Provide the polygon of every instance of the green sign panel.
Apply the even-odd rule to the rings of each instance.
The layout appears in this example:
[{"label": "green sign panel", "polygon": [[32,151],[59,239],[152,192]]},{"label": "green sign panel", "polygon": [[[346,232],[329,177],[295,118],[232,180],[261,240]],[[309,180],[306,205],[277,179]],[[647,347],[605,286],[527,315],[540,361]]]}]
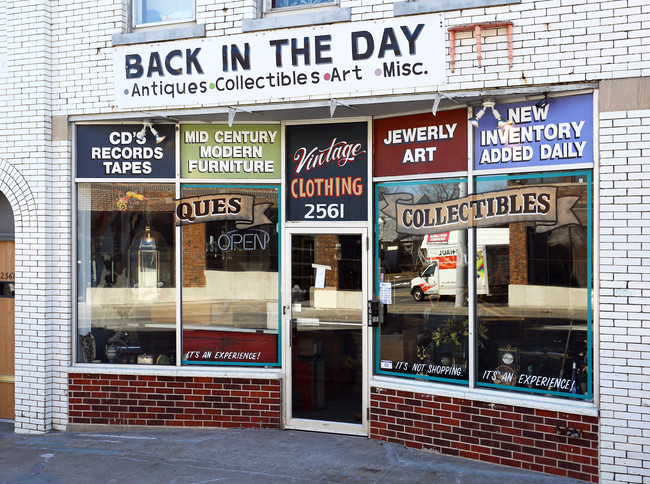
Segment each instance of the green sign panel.
[{"label": "green sign panel", "polygon": [[280,178],[281,154],[280,125],[235,125],[231,127],[227,125],[181,125],[181,177],[186,178],[235,179],[269,179]]}]

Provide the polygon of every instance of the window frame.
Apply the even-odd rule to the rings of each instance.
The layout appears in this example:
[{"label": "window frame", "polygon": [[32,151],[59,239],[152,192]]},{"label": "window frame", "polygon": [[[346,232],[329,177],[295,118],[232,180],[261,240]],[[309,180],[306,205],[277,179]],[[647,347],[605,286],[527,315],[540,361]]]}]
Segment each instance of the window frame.
[{"label": "window frame", "polygon": [[[497,392],[507,399],[522,396],[546,396],[559,401],[572,402],[581,401],[592,402],[595,398],[595,386],[596,369],[594,365],[595,352],[594,330],[595,318],[593,300],[595,270],[593,257],[594,247],[594,175],[593,170],[576,168],[556,171],[500,174],[474,174],[467,179],[474,194],[477,183],[491,180],[532,179],[539,183],[554,184],[553,177],[585,177],[587,212],[586,230],[588,243],[587,248],[587,350],[586,354],[587,368],[587,392],[583,394],[515,387],[506,387],[502,385],[480,382],[478,371],[479,356],[477,351],[470,351],[468,365],[477,371],[470,371],[468,382],[458,382],[451,379],[443,379],[426,375],[403,373],[382,370],[379,348],[381,327],[375,328],[373,342],[375,350],[373,365],[374,375],[378,377],[389,378],[395,381],[429,384],[436,383],[446,386],[451,391],[460,386],[471,389],[479,393]],[[380,188],[388,186],[398,186],[458,181],[458,177],[443,178],[386,182],[377,180],[374,184],[374,224],[376,228],[380,226],[379,221],[381,217],[379,205]],[[469,347],[474,348],[478,344],[477,339],[481,335],[477,332],[479,299],[475,290],[470,289],[468,307],[470,329],[469,334]],[[376,231],[374,249],[374,275],[375,293],[379,294],[380,270],[382,266],[379,235]],[[468,246],[468,255],[470,259],[476,256],[477,247],[475,234],[476,228],[472,228]],[[476,268],[469,265],[468,280],[475,280]]]},{"label": "window frame", "polygon": [[314,3],[309,3],[302,5],[293,5],[281,7],[274,7],[273,4],[274,0],[264,0],[264,8],[263,15],[266,16],[275,14],[290,13],[300,13],[312,10],[316,10],[326,8],[338,8],[340,5],[340,0],[333,0],[317,1]]},{"label": "window frame", "polygon": [[131,20],[131,28],[135,30],[139,30],[152,27],[171,26],[175,26],[175,25],[192,23],[196,22],[196,0],[185,0],[191,2],[192,17],[190,18],[174,20],[167,20],[169,21],[162,20],[158,22],[151,22],[137,23],[137,7],[149,0],[131,0],[130,12]]},{"label": "window frame", "polygon": [[[422,381],[428,383],[436,383],[448,386],[452,390],[472,388],[472,371],[470,371],[466,378],[444,377],[433,375],[425,375],[406,373],[400,373],[396,371],[383,371],[380,347],[381,325],[375,329],[373,341],[375,350],[373,366],[375,375],[398,379],[403,378],[409,381]],[[445,176],[425,179],[375,182],[374,187],[374,227],[379,227],[380,214],[379,199],[381,189],[385,187],[393,187],[434,185],[464,183],[469,187],[472,182],[470,177],[465,174],[457,176]],[[380,248],[381,240],[377,232],[374,238],[374,276],[375,292],[379,293],[381,278],[380,270],[383,266],[380,256]],[[472,307],[468,305],[467,317],[469,330],[467,350],[468,350],[467,369],[471,368],[471,350],[473,318]],[[468,266],[466,282],[469,291],[468,297],[472,298],[473,290]],[[468,238],[468,258],[472,256],[474,250]],[[467,232],[469,237],[471,231],[466,229],[459,229]],[[440,270],[438,265],[435,270]]]},{"label": "window frame", "polygon": [[[281,250],[282,246],[282,234],[279,230],[277,234],[277,251],[276,256],[278,265],[277,269],[278,291],[276,304],[277,308],[278,319],[276,355],[277,359],[272,362],[268,361],[254,362],[230,361],[199,361],[187,359],[183,345],[186,330],[182,316],[177,322],[177,329],[181,335],[181,349],[179,353],[179,366],[184,368],[193,367],[239,367],[278,368],[282,366],[282,300],[281,296],[282,268]],[[233,189],[238,190],[274,190],[277,197],[277,227],[281,227],[283,222],[283,209],[281,184],[274,181],[267,183],[245,183],[241,184],[233,183],[228,180],[212,180],[206,183],[196,183],[196,180],[188,179],[183,179],[180,184],[179,200],[183,199],[184,193],[183,189],[201,188],[202,189],[226,191]],[[179,243],[178,252],[180,256],[180,262],[178,272],[178,277],[181,282],[181,292],[186,288],[183,276],[185,268],[183,258],[185,254],[185,249],[183,236],[178,237]],[[183,312],[185,300],[181,294],[177,301],[177,311]],[[232,333],[237,334],[238,330]]]}]

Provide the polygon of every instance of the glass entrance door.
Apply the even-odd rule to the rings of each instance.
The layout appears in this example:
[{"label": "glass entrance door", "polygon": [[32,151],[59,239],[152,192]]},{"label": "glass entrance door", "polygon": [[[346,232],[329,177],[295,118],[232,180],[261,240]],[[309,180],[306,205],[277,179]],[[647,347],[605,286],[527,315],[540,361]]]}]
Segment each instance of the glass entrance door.
[{"label": "glass entrance door", "polygon": [[289,250],[291,273],[287,295],[290,299],[285,326],[288,333],[285,365],[287,369],[286,427],[347,433],[365,433],[365,392],[367,335],[365,322],[367,265],[365,245],[366,236],[358,231],[342,234],[340,230],[335,233],[291,232]]}]

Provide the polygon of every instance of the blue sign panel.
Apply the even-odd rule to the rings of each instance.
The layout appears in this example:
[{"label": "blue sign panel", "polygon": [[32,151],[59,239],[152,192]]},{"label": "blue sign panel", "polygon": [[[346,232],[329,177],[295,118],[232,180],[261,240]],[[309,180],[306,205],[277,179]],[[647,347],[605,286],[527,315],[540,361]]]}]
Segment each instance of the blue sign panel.
[{"label": "blue sign panel", "polygon": [[113,178],[126,177],[149,178],[171,178],[175,176],[175,125],[153,125],[134,124],[132,125],[81,125],[77,127],[77,178]]},{"label": "blue sign panel", "polygon": [[289,221],[367,221],[368,128],[366,122],[313,125],[287,126],[286,131],[286,164],[288,185],[287,196],[287,217]]},{"label": "blue sign panel", "polygon": [[[479,121],[479,127],[475,130],[474,150],[475,170],[507,169],[514,171],[536,167],[564,167],[577,164],[593,164],[593,102],[591,93],[573,96],[550,98],[545,105],[538,105],[539,101],[533,101],[498,105],[493,113],[489,107]],[[501,115],[510,123],[501,127],[497,125],[497,115]]]}]

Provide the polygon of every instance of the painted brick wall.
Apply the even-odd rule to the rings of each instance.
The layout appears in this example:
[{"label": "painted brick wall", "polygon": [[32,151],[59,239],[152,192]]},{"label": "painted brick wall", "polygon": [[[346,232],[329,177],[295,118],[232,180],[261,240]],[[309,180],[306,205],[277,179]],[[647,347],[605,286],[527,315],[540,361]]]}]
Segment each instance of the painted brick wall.
[{"label": "painted brick wall", "polygon": [[604,112],[600,114],[600,191],[600,343],[601,469],[603,482],[631,483],[650,482],[650,336],[650,211],[650,109],[644,110]]},{"label": "painted brick wall", "polygon": [[76,373],[69,375],[69,423],[74,424],[89,424],[179,427],[236,427],[280,429],[280,380],[214,378],[206,377],[188,377],[133,375],[104,375]]},{"label": "painted brick wall", "polygon": [[54,68],[52,54],[52,2],[41,0],[27,2],[11,0],[1,3],[0,19],[4,42],[0,55],[0,154],[3,192],[11,202],[14,214],[16,238],[16,292],[15,329],[16,345],[15,364],[16,388],[15,423],[17,432],[45,432],[67,417],[65,366],[69,363],[71,306],[69,289],[71,285],[70,171],[67,148],[52,143],[51,124]]},{"label": "painted brick wall", "polygon": [[[482,64],[478,66],[474,32],[459,32],[456,41],[456,69],[451,73],[448,34],[444,52],[447,62],[448,84],[417,90],[433,92],[438,91],[463,90],[587,82],[605,79],[644,76],[650,71],[650,60],[647,55],[650,39],[641,25],[650,19],[650,6],[646,0],[524,0],[518,4],[451,10],[443,13],[446,28],[476,22],[513,21],[513,68],[508,67],[508,52],[505,29],[485,29],[482,34]],[[88,2],[88,8],[79,9],[77,4],[56,2],[52,4],[53,32],[52,55],[54,59],[53,113],[63,115],[108,113],[113,111],[112,33],[124,33],[126,24],[126,2],[102,3]],[[255,17],[257,2],[250,0],[234,2],[227,0],[197,0],[197,20],[205,25],[207,37],[241,34],[241,19]],[[352,21],[393,18],[393,0],[341,0],[341,7],[351,7]],[[399,90],[375,91],[373,95],[394,94],[403,92]]]},{"label": "painted brick wall", "polygon": [[[51,141],[51,116],[113,113],[112,34],[126,32],[127,2],[73,2],[10,0],[0,5],[0,78],[0,113],[4,122],[0,135],[1,189],[12,203],[16,220],[16,285],[17,381],[22,397],[17,402],[16,426],[19,431],[45,431],[54,428],[64,429],[67,422],[67,367],[71,359],[72,299],[70,293],[72,260],[70,140]],[[646,351],[650,342],[648,316],[648,194],[648,130],[650,115],[646,112],[616,112],[601,116],[601,243],[600,358],[602,481],[635,482],[650,481],[648,461],[650,433],[648,387],[650,361]],[[444,13],[445,27],[484,21],[513,21],[514,67],[508,68],[505,30],[484,30],[482,67],[478,67],[473,32],[459,33],[457,40],[456,71],[448,74],[448,85],[430,87],[430,91],[461,90],[546,86],[643,76],[650,74],[650,37],[645,26],[650,19],[650,3],[646,0],[523,0],[520,4],[457,10]],[[197,0],[197,20],[205,24],[208,37],[240,33],[240,19],[255,16],[257,1]],[[392,17],[392,0],[341,0],[341,7],[351,7],[353,21]],[[449,63],[449,42],[444,50]]]},{"label": "painted brick wall", "polygon": [[[598,418],[522,407],[378,388],[371,388],[370,438],[398,443],[414,448],[432,451],[439,453],[504,465],[598,483]],[[580,431],[580,437],[570,437],[558,434],[558,427],[575,431]]]}]

